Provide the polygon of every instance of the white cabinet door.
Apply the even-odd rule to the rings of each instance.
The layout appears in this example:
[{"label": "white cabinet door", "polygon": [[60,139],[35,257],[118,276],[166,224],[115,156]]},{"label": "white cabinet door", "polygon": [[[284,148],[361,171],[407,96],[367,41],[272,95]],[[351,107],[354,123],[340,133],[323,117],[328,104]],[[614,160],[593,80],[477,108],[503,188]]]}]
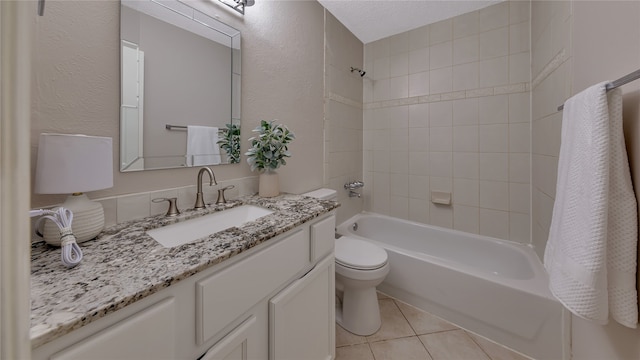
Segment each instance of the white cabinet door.
[{"label": "white cabinet door", "polygon": [[257,328],[257,321],[256,316],[252,315],[205,353],[199,360],[248,360],[249,358],[250,348],[256,340],[255,337],[260,335]]},{"label": "white cabinet door", "polygon": [[335,355],[335,341],[334,258],[331,254],[318,263],[315,268],[283,290],[270,300],[269,307],[270,347],[269,359],[274,360],[317,360],[332,359]]},{"label": "white cabinet door", "polygon": [[132,316],[113,325],[51,356],[50,360],[95,359],[141,360],[146,359],[175,359],[175,344],[174,313],[175,309],[174,298],[171,297],[149,307]]}]

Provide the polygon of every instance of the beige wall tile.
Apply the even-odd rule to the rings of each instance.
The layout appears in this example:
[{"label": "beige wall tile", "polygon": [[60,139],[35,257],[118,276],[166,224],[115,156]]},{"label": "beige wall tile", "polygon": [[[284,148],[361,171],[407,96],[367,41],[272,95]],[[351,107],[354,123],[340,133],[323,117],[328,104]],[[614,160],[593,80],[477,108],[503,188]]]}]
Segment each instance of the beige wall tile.
[{"label": "beige wall tile", "polygon": [[498,57],[480,61],[479,66],[479,87],[491,87],[508,84],[509,80],[508,56],[501,56],[503,57]]},{"label": "beige wall tile", "polygon": [[391,195],[389,202],[389,215],[401,219],[408,219],[409,215],[409,201],[408,197],[402,196],[395,196]]},{"label": "beige wall tile", "polygon": [[412,128],[408,135],[408,145],[410,151],[418,151],[425,152],[429,150],[429,128]]},{"label": "beige wall tile", "polygon": [[462,231],[474,234],[479,234],[479,207],[472,207],[461,205],[454,205],[454,211],[453,228],[456,230]]},{"label": "beige wall tile", "polygon": [[481,180],[504,181],[508,181],[509,168],[508,154],[504,153],[480,153],[479,156],[479,177]]},{"label": "beige wall tile", "polygon": [[479,59],[483,60],[501,56],[509,55],[509,27],[504,27],[484,32],[479,34]]},{"label": "beige wall tile", "polygon": [[466,63],[471,62],[477,62],[479,59],[479,36],[475,34],[473,35],[457,39],[453,41],[453,63],[454,65]]},{"label": "beige wall tile", "polygon": [[429,104],[416,104],[409,106],[409,127],[412,128],[429,127]]},{"label": "beige wall tile", "polygon": [[452,105],[453,105],[453,125],[474,125],[478,124],[479,102],[478,98],[468,98],[461,100],[455,100]]},{"label": "beige wall tile", "polygon": [[494,124],[484,125],[479,125],[479,152],[508,152],[509,148],[509,126],[506,124]]},{"label": "beige wall tile", "polygon": [[453,126],[453,152],[478,152],[478,125],[466,125],[462,126]]},{"label": "beige wall tile", "polygon": [[430,25],[430,44],[432,45],[446,41],[451,41],[453,38],[453,22],[450,18]]},{"label": "beige wall tile", "polygon": [[477,207],[479,206],[479,180],[469,179],[454,178],[453,183],[453,192],[452,201],[454,205],[460,204],[461,205]]},{"label": "beige wall tile", "polygon": [[435,204],[431,203],[429,211],[429,224],[446,228],[453,229],[453,210],[451,206]]},{"label": "beige wall tile", "polygon": [[432,152],[444,152],[452,150],[452,126],[443,126],[441,127],[433,127],[429,128],[429,150]]},{"label": "beige wall tile", "polygon": [[530,154],[526,153],[519,153],[515,154],[509,154],[509,182],[526,183],[531,183],[530,174],[531,169],[530,162]]},{"label": "beige wall tile", "polygon": [[527,21],[515,24],[514,24],[509,27],[509,54],[513,54],[523,52],[530,52],[530,23]]},{"label": "beige wall tile", "polygon": [[514,212],[509,212],[509,239],[523,244],[529,244],[531,240],[530,231],[531,231],[530,218],[528,214],[522,214]]},{"label": "beige wall tile", "polygon": [[524,21],[528,21],[530,18],[530,9],[531,3],[528,1],[509,1],[509,15],[510,23],[513,24],[518,23]]},{"label": "beige wall tile", "polygon": [[455,91],[475,89],[478,88],[479,78],[478,69],[478,65],[475,61],[470,63],[457,65],[453,66],[452,70],[453,74],[452,83],[452,90]]},{"label": "beige wall tile", "polygon": [[479,105],[478,115],[480,124],[500,124],[508,122],[509,110],[509,95],[498,95],[494,96],[482,97],[478,99]]},{"label": "beige wall tile", "polygon": [[429,47],[429,31],[430,27],[427,25],[409,31],[409,51]]},{"label": "beige wall tile", "polygon": [[509,24],[509,2],[503,2],[498,4],[487,7],[479,10],[479,31],[481,32],[505,26]]},{"label": "beige wall tile", "polygon": [[509,212],[509,183],[505,182],[480,180],[479,189],[480,187],[480,207],[486,209],[500,210],[505,212]]},{"label": "beige wall tile", "polygon": [[478,179],[480,171],[479,153],[475,152],[453,152],[453,175],[455,179]]},{"label": "beige wall tile", "polygon": [[430,152],[429,167],[429,175],[433,177],[437,177],[450,178],[453,176],[453,153],[449,151],[450,152],[435,152]]},{"label": "beige wall tile", "polygon": [[429,204],[426,199],[419,199],[409,198],[409,220],[427,224],[429,221]]},{"label": "beige wall tile", "polygon": [[456,39],[467,36],[477,34],[479,27],[479,15],[478,11],[473,11],[466,14],[461,15],[453,18],[453,35],[454,39]]},{"label": "beige wall tile", "polygon": [[430,79],[430,85],[429,83],[430,93],[433,94],[451,92],[452,90],[452,67],[445,67],[435,70],[431,70],[429,75]]},{"label": "beige wall tile", "polygon": [[509,234],[509,212],[503,211],[480,208],[480,235],[489,236],[504,239],[508,238]]},{"label": "beige wall tile", "polygon": [[432,127],[451,126],[453,117],[453,101],[443,101],[429,104],[429,126]]},{"label": "beige wall tile", "polygon": [[411,97],[427,95],[429,94],[429,71],[418,73],[414,73],[408,76],[408,96]]},{"label": "beige wall tile", "polygon": [[413,74],[428,71],[429,69],[429,63],[430,55],[428,46],[423,48],[419,48],[411,51],[408,56],[408,73]]},{"label": "beige wall tile", "polygon": [[430,46],[429,51],[430,58],[429,59],[429,65],[431,70],[438,69],[445,67],[451,66],[453,62],[453,45],[452,41],[446,41],[441,43]]}]

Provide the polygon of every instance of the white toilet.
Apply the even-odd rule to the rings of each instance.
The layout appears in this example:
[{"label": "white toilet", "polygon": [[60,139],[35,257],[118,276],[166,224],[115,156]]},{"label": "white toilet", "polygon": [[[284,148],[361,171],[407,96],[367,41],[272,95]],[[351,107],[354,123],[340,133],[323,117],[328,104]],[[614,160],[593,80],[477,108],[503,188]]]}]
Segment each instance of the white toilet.
[{"label": "white toilet", "polygon": [[[386,251],[382,248],[364,240],[343,236],[335,240],[335,258],[336,292],[341,301],[336,306],[336,321],[345,329],[357,335],[366,336],[375,333],[380,327],[381,323],[376,288],[385,278],[389,271],[388,257]],[[319,189],[302,195],[327,200],[337,200],[337,194],[333,189]]]}]

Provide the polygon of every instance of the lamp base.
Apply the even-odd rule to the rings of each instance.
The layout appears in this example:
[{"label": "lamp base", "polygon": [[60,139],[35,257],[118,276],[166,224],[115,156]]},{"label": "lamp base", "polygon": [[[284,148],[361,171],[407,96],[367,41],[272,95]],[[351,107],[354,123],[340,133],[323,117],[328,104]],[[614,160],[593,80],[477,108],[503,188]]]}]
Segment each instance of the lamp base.
[{"label": "lamp base", "polygon": [[[91,201],[84,193],[77,195],[70,195],[61,206],[73,212],[73,219],[71,227],[77,243],[81,243],[94,238],[104,229],[104,211],[101,203],[95,201]],[[42,232],[44,240],[50,245],[61,246],[60,233],[58,226],[50,220],[44,221],[44,228]]]}]

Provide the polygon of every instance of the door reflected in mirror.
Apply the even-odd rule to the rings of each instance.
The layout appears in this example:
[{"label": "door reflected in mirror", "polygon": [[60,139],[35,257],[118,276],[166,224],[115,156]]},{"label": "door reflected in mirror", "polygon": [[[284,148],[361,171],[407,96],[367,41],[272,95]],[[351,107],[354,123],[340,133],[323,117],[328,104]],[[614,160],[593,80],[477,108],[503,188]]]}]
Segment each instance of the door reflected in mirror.
[{"label": "door reflected in mirror", "polygon": [[178,1],[122,0],[121,5],[121,53],[120,168],[122,172],[234,163],[240,163],[240,32],[229,26]]}]

